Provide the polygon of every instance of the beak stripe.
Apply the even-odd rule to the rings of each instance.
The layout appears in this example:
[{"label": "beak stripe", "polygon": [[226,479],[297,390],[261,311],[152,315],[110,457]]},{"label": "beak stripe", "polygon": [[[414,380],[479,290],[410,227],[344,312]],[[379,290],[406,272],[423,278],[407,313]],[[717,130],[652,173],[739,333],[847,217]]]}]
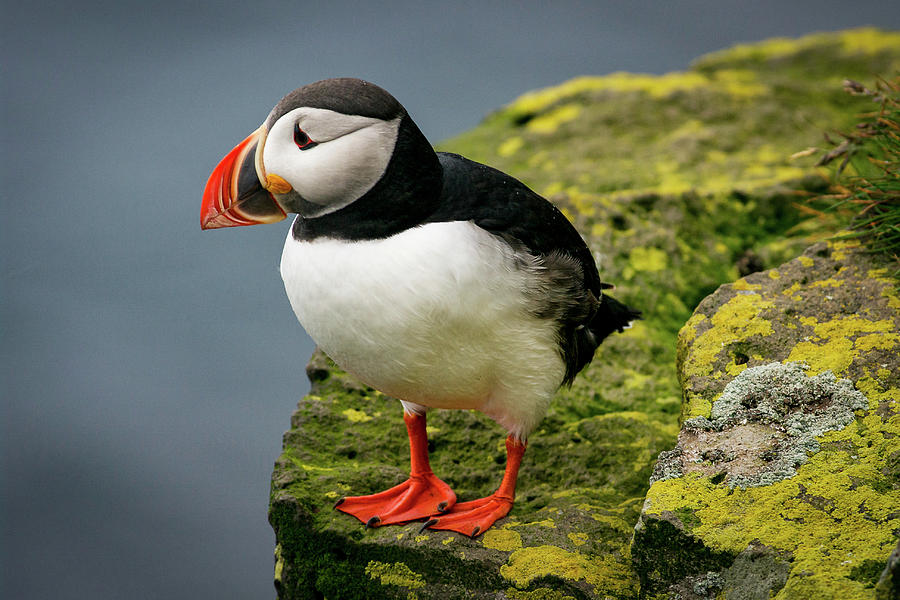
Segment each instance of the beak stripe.
[{"label": "beak stripe", "polygon": [[[241,142],[219,162],[208,179],[204,193],[201,209],[201,228],[206,229],[276,222],[286,218],[285,211],[281,208],[270,193],[263,188],[258,178],[258,167],[254,169],[254,164],[258,164],[257,143],[263,129],[262,127]],[[241,173],[246,171],[245,164],[251,170],[242,177]],[[248,156],[249,152],[255,152],[253,157]]]}]

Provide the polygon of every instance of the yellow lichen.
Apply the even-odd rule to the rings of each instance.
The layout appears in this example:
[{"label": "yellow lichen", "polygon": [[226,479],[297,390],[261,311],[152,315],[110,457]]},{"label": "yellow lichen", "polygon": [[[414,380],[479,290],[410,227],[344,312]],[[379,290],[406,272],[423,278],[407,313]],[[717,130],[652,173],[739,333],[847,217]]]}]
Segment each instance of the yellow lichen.
[{"label": "yellow lichen", "polygon": [[697,336],[696,326],[708,318],[702,313],[696,313],[691,316],[679,332],[679,343],[687,343],[693,341]]},{"label": "yellow lichen", "polygon": [[391,585],[410,588],[420,588],[426,585],[425,578],[421,575],[411,570],[408,566],[401,562],[391,563],[385,563],[378,561],[370,561],[366,567],[365,572],[371,579],[379,579],[382,585]]},{"label": "yellow lichen", "polygon": [[527,522],[518,522],[509,524],[508,527],[517,526],[525,527],[534,526],[548,527],[555,528],[556,526],[555,522],[550,518],[545,519]]},{"label": "yellow lichen", "polygon": [[609,230],[608,226],[602,223],[594,223],[591,227],[591,236],[597,237],[605,234]]},{"label": "yellow lichen", "polygon": [[366,422],[371,420],[374,418],[362,411],[351,408],[348,408],[341,412],[346,418],[352,422]]},{"label": "yellow lichen", "polygon": [[887,297],[888,306],[896,310],[900,311],[900,296],[897,292],[895,288],[885,288],[882,292],[882,297]]},{"label": "yellow lichen", "polygon": [[728,375],[733,376],[737,376],[742,372],[748,367],[748,363],[737,364],[735,360],[731,360],[733,361],[725,366],[725,370]]},{"label": "yellow lichen", "polygon": [[828,278],[811,283],[810,287],[840,287],[844,284],[842,281],[832,278]]},{"label": "yellow lichen", "polygon": [[571,532],[567,536],[574,545],[578,546],[586,544],[589,538],[588,534],[584,533],[580,533]]},{"label": "yellow lichen", "polygon": [[881,334],[873,334],[861,336],[854,341],[854,350],[858,352],[864,352],[877,349],[884,350],[891,350],[900,343],[900,335],[893,333],[883,333]]},{"label": "yellow lichen", "polygon": [[866,27],[834,33],[820,33],[808,35],[799,39],[775,38],[752,44],[741,44],[728,49],[708,54],[699,60],[698,64],[704,66],[708,65],[731,64],[747,61],[764,61],[775,60],[818,49],[824,46],[839,44],[845,52],[852,54],[872,55],[883,51],[897,48],[900,43],[900,34],[893,32],[887,32],[871,27]]},{"label": "yellow lichen", "polygon": [[712,327],[697,337],[691,347],[683,368],[686,376],[707,376],[713,372],[713,362],[726,345],[758,335],[765,336],[773,333],[770,321],[759,317],[760,312],[774,307],[773,302],[763,299],[758,293],[743,293],[735,296],[721,306],[717,312],[711,317]]},{"label": "yellow lichen", "polygon": [[666,269],[668,262],[668,258],[665,252],[657,248],[639,247],[634,247],[629,254],[629,264],[634,271],[655,272]]},{"label": "yellow lichen", "polygon": [[282,553],[282,548],[281,544],[276,544],[274,555],[275,559],[274,578],[274,582],[281,582],[284,565],[284,559]]},{"label": "yellow lichen", "polygon": [[587,91],[598,89],[603,86],[601,77],[584,76],[573,79],[556,86],[526,93],[510,104],[507,110],[514,113],[533,114],[545,109],[559,100]]},{"label": "yellow lichen", "polygon": [[[894,326],[893,321],[887,319],[876,321],[867,320],[857,315],[850,315],[814,325],[815,337],[807,341],[802,341],[796,344],[785,362],[803,362],[810,366],[810,376],[830,369],[837,376],[842,375],[861,352],[875,348],[891,349],[897,342],[897,335],[892,333]],[[855,340],[861,334],[873,334],[877,336],[867,335]],[[803,324],[811,324],[808,320]]]},{"label": "yellow lichen", "polygon": [[800,256],[796,259],[805,267],[809,267],[813,265],[815,261],[811,258],[806,256]]},{"label": "yellow lichen", "polygon": [[672,72],[661,75],[639,74],[623,72],[617,72],[603,76],[590,76],[575,78],[557,86],[529,92],[519,97],[506,108],[507,115],[535,115],[566,99],[586,93],[644,93],[655,99],[667,98],[674,93],[702,89],[724,93],[736,98],[748,98],[767,93],[768,87],[758,80],[757,74],[747,69],[721,69],[709,76],[696,71]]},{"label": "yellow lichen", "polygon": [[509,529],[494,529],[492,528],[485,533],[482,540],[483,545],[488,548],[504,551],[511,551],[522,547],[522,543],[521,536],[516,532]]},{"label": "yellow lichen", "polygon": [[839,38],[844,47],[848,52],[855,53],[860,53],[870,55],[887,50],[894,51],[900,46],[900,33],[884,31],[870,27],[865,27],[844,31],[839,33]]},{"label": "yellow lichen", "polygon": [[740,290],[757,290],[761,288],[761,284],[751,284],[747,282],[745,278],[741,278],[732,284],[733,289]]},{"label": "yellow lichen", "polygon": [[624,381],[624,386],[626,390],[635,390],[644,388],[648,383],[651,378],[649,375],[643,374],[629,369],[626,373],[627,378]]},{"label": "yellow lichen", "polygon": [[614,530],[625,532],[634,527],[633,524],[624,519],[620,516],[605,514],[601,512],[590,512],[590,515],[594,520],[604,524]]},{"label": "yellow lichen", "polygon": [[804,288],[800,283],[795,281],[790,287],[782,291],[782,294],[789,297],[793,301],[797,302],[802,300],[802,296],[797,293],[804,289]]},{"label": "yellow lichen", "polygon": [[839,261],[846,259],[846,254],[845,250],[858,247],[860,244],[859,240],[838,240],[829,242],[829,247],[832,248],[832,260]]},{"label": "yellow lichen", "polygon": [[615,596],[620,596],[635,592],[634,585],[627,570],[627,566],[613,556],[607,554],[599,555],[588,555],[577,552],[570,552],[552,545],[544,545],[516,550],[510,556],[507,563],[500,567],[500,574],[520,588],[528,586],[531,581],[540,577],[553,576],[572,581],[583,581],[593,586],[603,584],[605,593]]},{"label": "yellow lichen", "polygon": [[730,95],[736,97],[753,97],[768,93],[769,89],[765,84],[759,82],[757,74],[753,71],[745,69],[720,69],[713,73],[714,81]]},{"label": "yellow lichen", "polygon": [[518,136],[514,136],[504,141],[497,149],[497,154],[503,157],[507,157],[514,154],[523,147],[524,141],[522,137]]},{"label": "yellow lichen", "polygon": [[570,102],[528,121],[525,128],[530,131],[543,134],[552,133],[557,130],[560,125],[577,118],[581,111],[581,106]]},{"label": "yellow lichen", "polygon": [[559,193],[563,191],[566,187],[564,183],[559,181],[555,181],[546,186],[543,190],[543,195],[548,196],[552,196]]}]

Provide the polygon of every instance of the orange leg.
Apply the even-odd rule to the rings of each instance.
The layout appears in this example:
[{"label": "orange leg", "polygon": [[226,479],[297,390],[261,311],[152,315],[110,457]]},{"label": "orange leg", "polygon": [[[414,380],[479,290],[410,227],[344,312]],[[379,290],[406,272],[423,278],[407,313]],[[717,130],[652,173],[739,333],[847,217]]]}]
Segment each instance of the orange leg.
[{"label": "orange leg", "polygon": [[411,468],[410,476],[407,481],[385,491],[372,495],[342,498],[335,506],[337,510],[353,515],[369,527],[401,523],[430,517],[444,512],[454,505],[456,498],[455,494],[449,486],[432,473],[429,462],[425,416],[404,412],[404,419],[408,432],[410,444]]},{"label": "orange leg", "polygon": [[521,461],[525,451],[526,444],[510,436],[506,439],[507,461],[505,472],[499,488],[494,494],[485,498],[456,504],[443,515],[432,518],[424,524],[423,528],[455,531],[473,537],[485,532],[495,521],[509,514],[514,502],[516,482]]}]

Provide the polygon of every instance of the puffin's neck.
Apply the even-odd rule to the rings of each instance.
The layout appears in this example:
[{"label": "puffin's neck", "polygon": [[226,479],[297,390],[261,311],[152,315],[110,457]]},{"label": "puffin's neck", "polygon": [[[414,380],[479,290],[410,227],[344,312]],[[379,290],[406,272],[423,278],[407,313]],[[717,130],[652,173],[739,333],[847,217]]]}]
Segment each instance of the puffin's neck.
[{"label": "puffin's neck", "polygon": [[409,116],[405,114],[401,121],[393,155],[382,177],[367,193],[347,206],[332,213],[313,218],[296,217],[292,229],[293,239],[306,241],[321,237],[327,237],[350,240],[375,239],[386,238],[421,223],[436,210],[440,200],[443,176],[441,165],[435,152],[427,140]]}]

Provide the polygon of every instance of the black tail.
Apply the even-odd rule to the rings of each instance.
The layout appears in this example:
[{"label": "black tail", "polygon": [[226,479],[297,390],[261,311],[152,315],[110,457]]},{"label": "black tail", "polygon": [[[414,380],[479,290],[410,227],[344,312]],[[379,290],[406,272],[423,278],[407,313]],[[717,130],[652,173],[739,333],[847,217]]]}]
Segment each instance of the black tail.
[{"label": "black tail", "polygon": [[632,321],[641,318],[641,311],[628,307],[610,296],[603,294],[596,312],[590,322],[583,326],[570,331],[569,335],[563,337],[568,341],[564,345],[564,355],[566,363],[566,373],[563,381],[563,385],[570,385],[576,376],[586,365],[590,363],[597,348],[604,339],[614,332],[621,332],[630,325]]},{"label": "black tail", "polygon": [[587,326],[597,339],[597,345],[614,332],[622,332],[635,320],[641,318],[641,311],[628,307],[610,296],[603,293],[597,312]]}]

